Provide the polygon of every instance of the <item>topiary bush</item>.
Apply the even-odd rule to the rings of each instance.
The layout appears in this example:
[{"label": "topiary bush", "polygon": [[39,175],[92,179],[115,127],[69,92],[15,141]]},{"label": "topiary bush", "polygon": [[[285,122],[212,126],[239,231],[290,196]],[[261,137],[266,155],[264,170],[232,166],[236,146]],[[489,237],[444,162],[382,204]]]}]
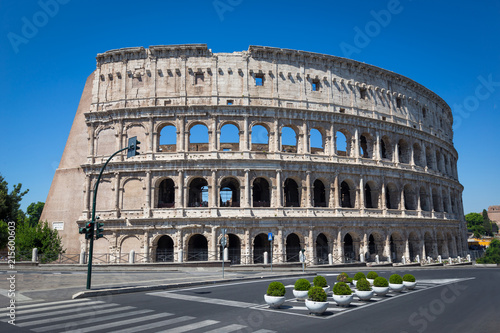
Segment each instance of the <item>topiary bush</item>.
[{"label": "topiary bush", "polygon": [[352,294],[352,290],[350,288],[346,283],[342,282],[337,282],[333,288],[333,293],[336,295],[350,295]]},{"label": "topiary bush", "polygon": [[270,283],[267,290],[267,295],[270,296],[276,296],[281,297],[279,296],[284,296],[286,292],[285,285],[284,287],[283,283],[275,281]]},{"label": "topiary bush", "polygon": [[402,284],[403,280],[401,276],[397,274],[392,274],[394,275],[391,275],[389,279],[389,283],[394,284]]},{"label": "topiary bush", "polygon": [[353,278],[353,280],[359,280],[363,278],[366,278],[365,274],[361,272],[359,272],[355,274]]},{"label": "topiary bush", "polygon": [[368,279],[376,279],[378,276],[379,275],[375,272],[372,271],[368,273],[367,276]]},{"label": "topiary bush", "polygon": [[377,287],[388,287],[388,282],[386,278],[378,276],[380,277],[375,278],[374,281],[374,286]]},{"label": "topiary bush", "polygon": [[360,291],[371,291],[372,289],[369,282],[364,278],[362,278],[357,281],[356,288]]},{"label": "topiary bush", "polygon": [[352,285],[353,281],[353,278],[348,278],[347,281],[347,283],[351,283]]},{"label": "topiary bush", "polygon": [[315,287],[327,287],[327,283],[326,278],[320,275],[318,275],[313,279],[313,283]]},{"label": "topiary bush", "polygon": [[327,295],[323,288],[318,286],[313,286],[315,287],[310,288],[308,294],[309,301],[310,300],[316,302],[326,302],[327,299]]},{"label": "topiary bush", "polygon": [[348,282],[348,278],[349,278],[348,274],[343,272],[344,273],[340,273],[337,277],[337,281],[340,282],[344,282],[344,283]]},{"label": "topiary bush", "polygon": [[413,275],[409,274],[405,274],[402,279],[403,279],[403,281],[411,282],[415,282],[415,277]]},{"label": "topiary bush", "polygon": [[307,279],[302,278],[300,279],[299,279],[295,282],[294,289],[298,291],[306,291],[310,289],[311,288],[311,284],[310,283]]}]

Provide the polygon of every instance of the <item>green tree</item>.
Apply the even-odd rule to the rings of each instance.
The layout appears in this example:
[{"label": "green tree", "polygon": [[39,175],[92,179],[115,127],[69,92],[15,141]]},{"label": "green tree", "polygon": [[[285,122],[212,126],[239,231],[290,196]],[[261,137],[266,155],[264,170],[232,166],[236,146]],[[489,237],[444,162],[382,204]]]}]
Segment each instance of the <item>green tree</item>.
[{"label": "green tree", "polygon": [[491,221],[488,216],[486,209],[483,209],[482,215],[483,219],[483,226],[485,230],[485,234],[489,236],[493,236],[492,224]]},{"label": "green tree", "polygon": [[8,226],[6,222],[0,220],[0,250],[3,250],[6,246],[8,242]]},{"label": "green tree", "polygon": [[44,207],[44,203],[40,201],[36,203],[32,203],[28,206],[26,211],[27,215],[25,222],[29,223],[31,226],[36,225],[39,221]]},{"label": "green tree", "polygon": [[465,216],[465,221],[466,219],[468,229],[470,229],[474,226],[478,226],[483,225],[484,221],[484,219],[482,215],[478,213],[470,213],[466,215]]},{"label": "green tree", "polygon": [[64,252],[62,246],[61,237],[59,236],[57,231],[50,228],[47,222],[43,222],[35,225],[31,225],[28,223],[19,224],[16,228],[16,248],[17,254],[22,255],[24,254],[30,257],[33,248],[37,248],[42,262],[49,262],[57,259],[59,254]]},{"label": "green tree", "polygon": [[22,185],[21,183],[14,185],[13,189],[9,194],[8,184],[0,174],[0,220],[7,222],[18,222],[19,220],[23,221],[24,213],[20,208],[20,203],[23,197],[29,190],[21,191]]},{"label": "green tree", "polygon": [[493,239],[490,244],[488,248],[486,249],[485,256],[477,260],[478,263],[493,264],[500,264],[500,241],[497,239]]}]

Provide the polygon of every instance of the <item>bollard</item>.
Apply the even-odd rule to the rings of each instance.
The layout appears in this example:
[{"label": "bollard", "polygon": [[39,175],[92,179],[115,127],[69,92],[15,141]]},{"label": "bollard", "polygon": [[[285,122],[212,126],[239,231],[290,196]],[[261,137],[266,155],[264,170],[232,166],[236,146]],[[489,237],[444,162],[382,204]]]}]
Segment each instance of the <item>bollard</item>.
[{"label": "bollard", "polygon": [[85,264],[85,262],[86,254],[84,250],[83,249],[80,253],[80,257],[79,262],[81,265]]},{"label": "bollard", "polygon": [[331,253],[329,254],[328,255],[328,259],[329,265],[333,265],[333,257]]},{"label": "bollard", "polygon": [[429,256],[427,258],[427,263],[431,263],[432,258]]},{"label": "bollard", "polygon": [[416,262],[420,262],[420,256],[418,255],[416,255]]},{"label": "bollard", "polygon": [[458,263],[461,263],[462,261],[460,256],[458,256]]},{"label": "bollard", "polygon": [[228,260],[228,248],[226,248],[228,247],[224,248],[223,255],[223,260],[226,261]]},{"label": "bollard", "polygon": [[263,253],[263,257],[264,265],[267,265],[268,263],[268,253],[267,251]]},{"label": "bollard", "polygon": [[130,251],[129,259],[129,263],[132,264],[135,262],[135,251],[133,250]]},{"label": "bollard", "polygon": [[178,251],[178,262],[181,263],[183,262],[183,251],[182,249]]},{"label": "bollard", "polygon": [[365,258],[364,254],[360,254],[360,262],[363,262],[361,263],[365,262]]},{"label": "bollard", "polygon": [[441,255],[438,255],[438,262],[441,263],[442,263],[442,260]]},{"label": "bollard", "polygon": [[376,255],[375,258],[376,265],[377,264],[381,263],[380,262],[379,255]]},{"label": "bollard", "polygon": [[471,261],[471,257],[470,254],[467,254],[467,261],[470,262]]},{"label": "bollard", "polygon": [[34,262],[34,263],[38,261],[38,250],[37,248],[33,248],[32,251],[32,262]]},{"label": "bollard", "polygon": [[405,265],[406,263],[406,259],[403,255],[402,260],[402,264]]}]

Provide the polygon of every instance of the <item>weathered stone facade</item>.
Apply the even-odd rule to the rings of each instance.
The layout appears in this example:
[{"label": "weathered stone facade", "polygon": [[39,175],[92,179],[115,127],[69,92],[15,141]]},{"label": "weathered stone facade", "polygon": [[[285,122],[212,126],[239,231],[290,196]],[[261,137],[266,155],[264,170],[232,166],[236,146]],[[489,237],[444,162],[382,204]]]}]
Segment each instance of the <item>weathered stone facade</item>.
[{"label": "weathered stone facade", "polygon": [[[457,166],[458,155],[453,146],[452,115],[449,106],[436,94],[412,80],[392,72],[344,58],[293,50],[254,46],[243,52],[213,53],[204,44],[128,48],[110,51],[97,55],[97,68],[87,81],[62,160],[54,178],[42,218],[52,222],[64,222],[63,241],[68,253],[77,253],[86,248],[84,237],[78,234],[78,227],[90,218],[93,190],[100,168],[112,153],[127,146],[128,138],[136,136],[141,143],[141,155],[128,159],[120,154],[109,163],[98,188],[97,212],[105,226],[105,238],[95,242],[95,253],[111,253],[116,259],[133,250],[145,261],[215,260],[220,258],[218,245],[223,227],[229,232],[229,258],[235,263],[247,264],[262,262],[264,252],[270,249],[267,233],[274,233],[273,252],[275,262],[296,261],[299,249],[305,248],[307,257],[318,263],[327,262],[329,253],[335,262],[366,259],[395,260],[462,255],[467,249],[461,185],[458,181]],[[192,143],[190,133],[195,125],[202,125],[208,134],[208,142]],[[236,126],[239,142],[221,142],[226,126]],[[267,131],[267,143],[257,142],[251,136],[256,125]],[[294,131],[297,144],[284,144],[282,136],[285,127]],[[321,143],[313,146],[311,138],[313,131]],[[159,141],[171,129],[168,144]],[[345,141],[340,149],[339,138]]]},{"label": "weathered stone facade", "polygon": [[488,209],[488,218],[493,222],[497,224],[500,229],[500,205],[497,206],[489,206]]}]

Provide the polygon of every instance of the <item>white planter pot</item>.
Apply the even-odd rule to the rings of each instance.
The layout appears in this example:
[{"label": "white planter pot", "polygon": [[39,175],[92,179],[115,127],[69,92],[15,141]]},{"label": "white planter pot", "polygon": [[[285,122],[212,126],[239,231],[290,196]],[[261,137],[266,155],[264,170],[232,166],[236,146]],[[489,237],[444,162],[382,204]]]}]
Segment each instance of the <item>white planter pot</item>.
[{"label": "white planter pot", "polygon": [[333,300],[340,306],[344,307],[348,307],[350,303],[351,303],[353,299],[353,295],[337,295],[333,294]]},{"label": "white planter pot", "polygon": [[404,288],[404,284],[395,284],[389,283],[389,287],[392,291],[397,292],[401,292]]},{"label": "white planter pot", "polygon": [[283,296],[270,296],[266,294],[265,293],[264,298],[266,302],[270,307],[270,308],[277,309],[285,302],[285,297]]},{"label": "white planter pot", "polygon": [[293,293],[294,297],[298,300],[305,300],[308,296],[308,291],[304,291],[298,290],[293,289]]},{"label": "white planter pot", "polygon": [[414,289],[417,283],[415,280],[415,282],[403,281],[403,284],[407,289],[412,290]]},{"label": "white planter pot", "polygon": [[323,287],[323,288],[326,294],[327,293],[330,291],[330,286],[325,286],[327,287]]},{"label": "white planter pot", "polygon": [[385,296],[389,291],[389,287],[374,287],[376,286],[372,287],[372,288],[375,294],[379,296]]},{"label": "white planter pot", "polygon": [[357,297],[361,300],[365,301],[369,301],[373,296],[374,292],[373,290],[369,291],[364,291],[356,290],[355,293]]},{"label": "white planter pot", "polygon": [[320,315],[325,312],[329,304],[329,302],[316,302],[306,299],[305,302],[306,307],[307,307],[310,312],[316,315]]},{"label": "white planter pot", "polygon": [[368,279],[367,277],[367,281],[372,285],[374,284],[374,279]]},{"label": "white planter pot", "polygon": [[352,280],[352,283],[355,288],[357,284],[357,280]]}]

